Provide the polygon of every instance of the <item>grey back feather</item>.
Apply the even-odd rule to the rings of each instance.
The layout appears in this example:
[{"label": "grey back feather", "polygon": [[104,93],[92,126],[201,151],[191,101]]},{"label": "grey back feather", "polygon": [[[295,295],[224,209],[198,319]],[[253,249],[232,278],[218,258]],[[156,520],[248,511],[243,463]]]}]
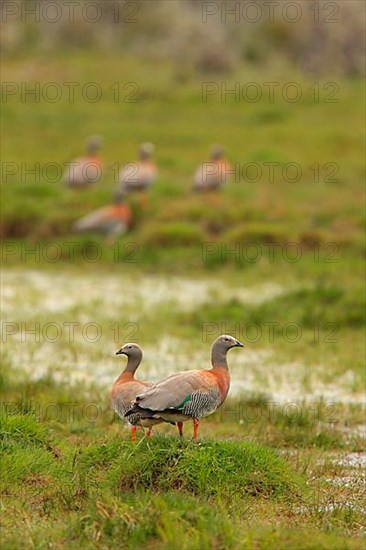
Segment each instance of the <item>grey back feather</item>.
[{"label": "grey back feather", "polygon": [[136,397],[136,401],[141,408],[145,408],[154,411],[161,411],[169,409],[177,409],[188,416],[199,418],[213,412],[221,403],[221,399],[219,391],[215,384],[214,378],[210,379],[207,371],[200,371],[187,371],[174,374]]}]

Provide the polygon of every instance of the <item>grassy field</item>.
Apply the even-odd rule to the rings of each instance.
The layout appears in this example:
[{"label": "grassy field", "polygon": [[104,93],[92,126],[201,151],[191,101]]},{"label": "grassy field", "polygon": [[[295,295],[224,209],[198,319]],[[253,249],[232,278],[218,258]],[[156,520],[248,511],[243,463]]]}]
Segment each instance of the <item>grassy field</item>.
[{"label": "grassy field", "polygon": [[[40,548],[263,549],[360,549],[364,543],[364,365],[364,224],[362,83],[356,79],[321,78],[319,102],[314,101],[314,81],[277,65],[260,72],[250,68],[229,77],[206,78],[231,88],[238,83],[280,81],[279,92],[287,82],[297,82],[303,92],[300,102],[290,103],[279,94],[272,104],[267,96],[254,103],[216,94],[203,103],[200,80],[178,81],[172,65],[112,54],[71,52],[55,57],[7,58],[3,66],[8,82],[59,83],[65,95],[57,103],[10,95],[3,107],[3,159],[15,174],[3,173],[2,195],[3,275],[3,346],[0,385],[2,400],[1,435],[3,458],[1,462],[2,548]],[[113,353],[127,340],[139,341],[145,352],[140,377],[155,380],[177,370],[208,367],[211,341],[225,331],[245,341],[246,349],[229,353],[232,386],[229,399],[217,413],[202,422],[200,442],[191,442],[191,426],[186,425],[184,441],[179,441],[173,427],[157,426],[150,441],[140,432],[137,445],[129,441],[129,434],[110,408],[108,390],[125,363]],[[135,221],[132,231],[112,246],[97,236],[74,236],[70,228],[76,218],[110,201],[115,187],[113,164],[134,160],[139,142],[154,141],[159,177],[145,205],[132,198]],[[223,143],[230,160],[241,173],[252,162],[263,171],[257,182],[249,169],[218,195],[196,196],[190,190],[192,173],[213,142]],[[58,166],[80,154],[85,138],[94,132],[103,135],[106,172],[101,183],[86,193],[71,192],[58,179]],[[87,102],[77,91],[74,102],[68,102],[64,82],[97,82],[103,93],[98,103]],[[282,172],[290,162],[299,164],[302,174],[297,182],[285,181]],[[137,84],[137,103],[121,101],[127,81]],[[339,103],[327,103],[325,84],[337,80]],[[39,162],[41,176],[22,173]],[[268,162],[277,162],[272,182],[268,171]],[[120,82],[121,100],[114,98],[115,82]],[[314,177],[314,163],[320,163],[319,181]],[[100,253],[96,260],[87,255],[89,250]]]},{"label": "grassy field", "polygon": [[[202,439],[196,444],[188,436],[179,442],[172,427],[161,430],[149,440],[140,433],[138,444],[130,442],[127,430],[123,430],[111,410],[104,391],[84,385],[57,383],[49,377],[26,383],[5,370],[2,379],[2,391],[5,398],[1,420],[1,442],[3,454],[1,465],[3,516],[2,547],[11,549],[21,545],[25,548],[113,548],[123,546],[130,548],[274,548],[361,548],[362,542],[360,530],[364,514],[362,466],[362,436],[344,426],[351,419],[357,420],[352,406],[342,407],[336,427],[323,418],[314,419],[310,407],[304,406],[302,418],[291,417],[279,409],[271,419],[265,400],[231,400],[227,407],[232,411],[226,416],[219,412],[202,424]],[[241,420],[233,418],[232,410],[248,412]],[[254,410],[262,412],[260,420],[251,422]]]},{"label": "grassy field", "polygon": [[[334,95],[335,103],[329,102],[327,83],[335,81],[330,78],[319,81],[319,98],[314,93],[314,81],[276,66],[263,73],[247,69],[226,78],[208,77],[206,82],[232,89],[239,88],[240,94],[223,96],[218,92],[204,100],[201,81],[189,81],[183,85],[176,82],[170,64],[155,64],[96,52],[41,59],[7,60],[3,67],[8,82],[19,82],[19,92],[7,97],[2,124],[8,136],[3,148],[4,160],[12,165],[4,167],[4,206],[2,220],[2,234],[9,239],[23,237],[36,241],[70,236],[70,225],[77,217],[110,200],[116,185],[116,167],[134,159],[138,144],[147,140],[155,142],[159,176],[145,211],[136,206],[135,228],[128,239],[141,246],[141,257],[156,263],[162,245],[175,249],[208,241],[232,243],[260,241],[297,242],[304,244],[336,242],[339,246],[351,247],[359,253],[364,250],[362,237],[363,221],[363,126],[359,111],[362,107],[362,82],[356,79],[335,82],[339,89]],[[64,188],[58,180],[65,163],[80,154],[85,138],[93,132],[104,136],[105,177],[87,196]],[[212,142],[223,143],[236,172],[233,183],[218,197],[197,197],[190,192],[192,174],[198,164],[203,161]],[[295,82],[303,97],[296,103],[289,102],[283,91],[288,82]],[[242,87],[253,81],[263,98],[255,103],[247,100]],[[88,101],[83,90],[93,80],[101,93],[97,103]],[[59,83],[60,100],[54,103],[45,99],[50,81]],[[136,85],[136,103],[126,102],[124,86],[128,81]],[[64,82],[78,83],[72,103]],[[272,102],[264,82],[278,82]],[[22,84],[39,90],[35,96],[22,94]],[[119,99],[111,89],[116,81],[121,91]],[[21,133],[11,130],[21,120]],[[267,163],[273,163],[273,177]],[[288,163],[298,163],[296,171]],[[26,172],[33,169],[36,175]]]}]

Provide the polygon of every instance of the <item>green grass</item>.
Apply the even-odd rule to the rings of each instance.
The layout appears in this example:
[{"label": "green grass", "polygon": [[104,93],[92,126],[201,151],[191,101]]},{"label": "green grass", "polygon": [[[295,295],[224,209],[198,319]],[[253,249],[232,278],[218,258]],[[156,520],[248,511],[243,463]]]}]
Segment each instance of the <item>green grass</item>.
[{"label": "green grass", "polygon": [[[131,442],[129,433],[122,429],[121,422],[111,410],[105,392],[98,388],[79,383],[57,382],[51,374],[34,381],[18,370],[17,374],[4,362],[2,370],[2,410],[0,427],[1,461],[1,498],[3,509],[2,547],[11,549],[20,545],[25,548],[46,548],[50,543],[56,548],[115,548],[122,543],[127,548],[215,548],[220,545],[232,549],[272,548],[280,544],[283,548],[335,548],[356,549],[361,542],[357,528],[362,521],[361,494],[350,489],[329,486],[328,479],[351,474],[329,461],[321,465],[319,459],[335,452],[360,451],[363,446],[361,437],[344,437],[344,425],[358,426],[364,416],[360,407],[338,406],[335,425],[329,422],[326,402],[315,411],[311,405],[302,404],[301,415],[272,406],[265,395],[255,395],[239,400],[228,400],[218,412],[201,422],[201,436],[199,442],[192,442],[190,425],[186,427],[184,440],[179,440],[174,427],[155,427],[153,438],[147,439],[140,430],[137,443]],[[93,420],[86,412],[91,403],[98,406],[98,413]],[[311,542],[304,544],[304,535],[313,532]]]},{"label": "green grass", "polygon": [[[364,387],[364,188],[363,129],[361,116],[363,83],[357,78],[339,80],[339,104],[314,103],[309,88],[315,80],[285,68],[243,66],[225,80],[228,90],[237,82],[297,81],[305,93],[297,104],[286,103],[280,96],[273,105],[264,97],[257,103],[221,101],[219,94],[202,103],[202,83],[197,76],[177,83],[175,65],[123,54],[65,50],[52,56],[42,53],[4,59],[5,81],[48,82],[99,81],[104,97],[95,105],[76,95],[75,103],[22,102],[14,95],[3,106],[4,162],[33,164],[62,163],[80,154],[87,135],[97,133],[104,135],[105,175],[99,185],[84,194],[66,190],[51,167],[48,178],[15,174],[2,184],[2,229],[5,270],[4,321],[33,328],[35,324],[97,321],[102,330],[101,340],[91,345],[77,328],[73,343],[64,336],[56,344],[8,334],[2,358],[1,475],[2,549],[72,549],[147,548],[151,550],[237,549],[359,550],[363,543],[364,503],[359,469],[338,462],[365,449],[360,429],[364,421],[364,408],[358,399]],[[210,341],[220,332],[234,332],[247,346],[228,358],[233,377],[251,389],[227,400],[221,409],[200,423],[200,440],[194,444],[189,422],[182,442],[172,426],[157,426],[150,441],[139,431],[136,445],[110,408],[107,389],[122,367],[110,357],[127,338],[139,341],[146,352],[140,376],[161,377],[175,369],[208,367]],[[146,203],[130,198],[135,220],[131,231],[112,246],[94,235],[74,236],[70,229],[75,219],[110,201],[115,188],[112,164],[134,160],[139,142],[154,141],[159,175]],[[221,142],[242,174],[219,194],[197,196],[190,191],[193,172],[213,142]],[[116,81],[137,83],[139,103],[114,102],[110,87]],[[290,161],[300,164],[303,174],[297,183],[283,182],[282,171]],[[241,172],[247,163],[258,163],[263,173],[257,183]],[[283,326],[296,323],[303,332],[296,343],[284,338]],[[85,259],[85,251],[96,244],[102,254],[96,263]],[[327,182],[327,162],[338,164],[337,182]],[[285,255],[290,242],[295,243],[301,256],[294,262]],[[265,170],[265,162],[279,162],[272,183]],[[244,327],[254,323],[263,330],[258,342]],[[216,327],[218,332],[203,339],[206,324]],[[42,254],[50,240],[55,245],[48,258]],[[314,182],[314,162],[320,165],[319,182]],[[273,339],[265,325],[274,322]],[[76,243],[73,257],[67,244]],[[118,323],[118,338],[110,328]]]},{"label": "green grass", "polygon": [[[119,426],[109,423],[82,430],[73,434],[65,426],[61,429],[49,422],[39,424],[33,415],[9,415],[2,413],[1,418],[1,496],[4,513],[1,546],[9,549],[20,544],[25,548],[46,548],[49,543],[56,548],[114,548],[123,543],[128,549],[143,546],[150,548],[213,548],[223,543],[226,548],[271,548],[280,543],[289,548],[356,548],[359,543],[356,526],[360,518],[356,508],[353,512],[339,509],[318,512],[319,496],[315,487],[305,485],[304,474],[309,468],[309,458],[305,469],[301,461],[290,461],[276,451],[253,441],[202,439],[198,442],[171,436],[154,436],[150,439],[142,438],[135,444],[121,434]],[[314,531],[313,542],[303,546],[303,529]],[[340,534],[347,523],[351,535],[347,539]],[[257,517],[257,527],[252,526],[253,517]],[[331,534],[327,534],[329,524],[333,525]],[[273,521],[277,527],[268,527]]]},{"label": "green grass", "polygon": [[[234,549],[270,548],[278,544],[290,548],[335,548],[356,549],[361,542],[357,535],[357,524],[362,520],[357,508],[322,510],[318,486],[310,482],[306,486],[304,476],[312,479],[309,455],[299,455],[295,461],[276,451],[253,441],[206,439],[194,442],[186,438],[182,441],[176,436],[155,435],[150,440],[141,436],[136,444],[123,435],[119,426],[106,418],[88,427],[84,419],[79,430],[71,430],[66,422],[37,421],[33,414],[1,414],[1,496],[3,511],[2,547],[45,548],[50,544],[56,548],[117,548],[122,544],[127,548],[215,548],[219,545]],[[303,534],[313,532],[312,540],[304,545]],[[348,538],[342,535],[347,524]],[[323,468],[323,475],[329,476],[328,470]]]},{"label": "green grass", "polygon": [[[254,443],[247,443],[212,441],[204,441],[199,445],[192,443],[181,443],[175,439],[164,438],[160,439],[156,438],[147,445],[140,445],[135,452],[130,449],[119,449],[117,462],[111,472],[113,486],[118,486],[124,489],[135,491],[141,488],[164,492],[173,489],[203,497],[218,496],[232,499],[248,495],[262,495],[267,497],[300,493],[301,484],[288,469],[281,458],[276,456],[272,451]],[[98,462],[92,452],[92,463]]]},{"label": "green grass", "polygon": [[[326,283],[320,282],[312,288],[303,288],[290,292],[259,305],[243,307],[243,303],[234,299],[230,302],[218,304],[209,303],[201,307],[192,320],[200,327],[203,322],[219,323],[225,321],[233,324],[237,322],[262,324],[270,319],[275,321],[279,324],[273,330],[282,330],[283,325],[290,323],[297,324],[306,329],[314,328],[314,319],[323,326],[329,325],[329,342],[337,341],[337,331],[343,327],[357,328],[365,325],[365,302],[355,288],[352,293],[340,287],[327,285]],[[289,334],[289,339],[296,339],[296,334]],[[332,326],[337,328],[332,332]]]},{"label": "green grass", "polygon": [[[363,128],[358,112],[362,104],[362,82],[356,79],[341,81],[339,104],[314,103],[305,95],[296,105],[286,103],[281,96],[276,104],[269,103],[266,95],[257,103],[237,102],[232,95],[222,102],[219,94],[206,103],[202,103],[202,82],[191,80],[177,87],[171,64],[159,62],[152,66],[137,57],[65,52],[49,60],[42,57],[42,66],[32,60],[32,78],[42,85],[50,81],[71,81],[77,73],[82,87],[98,67],[98,81],[104,92],[102,100],[96,104],[85,101],[79,93],[72,104],[64,98],[56,104],[44,101],[28,104],[11,95],[5,105],[3,127],[9,134],[2,153],[6,162],[24,163],[31,168],[38,161],[41,167],[51,162],[62,164],[81,152],[86,135],[97,132],[104,136],[105,176],[100,184],[85,193],[76,193],[64,188],[51,168],[48,177],[22,176],[21,169],[3,185],[2,233],[6,239],[19,238],[34,240],[75,240],[70,231],[73,221],[87,212],[109,201],[115,188],[113,163],[122,164],[135,158],[137,145],[147,139],[155,142],[159,177],[152,191],[147,209],[140,213],[138,204],[133,204],[136,225],[128,238],[142,248],[140,263],[158,264],[168,247],[170,260],[177,260],[186,246],[208,241],[231,243],[297,242],[306,249],[310,243],[324,244],[332,242],[358,256],[364,252],[362,200],[354,201],[355,196],[362,197],[364,171],[362,153]],[[222,142],[231,161],[236,167],[238,175],[218,197],[196,196],[190,192],[192,174],[198,163],[205,159],[210,143]],[[139,87],[139,101],[135,103],[115,103],[108,89],[117,74],[121,82],[136,82]],[[28,62],[7,58],[4,69],[9,80],[26,78]],[[321,168],[319,183],[314,182],[313,166],[316,161],[322,167],[330,162],[339,165],[338,183],[325,183],[327,169]],[[227,82],[263,82],[263,74],[256,69],[239,69]],[[290,162],[299,163],[302,173],[298,182],[292,183],[283,180],[282,169]],[[257,183],[243,174],[243,167],[252,162],[259,164],[263,174]],[[306,90],[311,84],[311,80],[298,73],[290,75]],[[265,162],[279,162],[271,183]],[[193,245],[188,268],[196,265],[197,255]],[[23,132],[11,132],[17,120],[23,120]],[[279,79],[274,69],[274,75],[266,74],[266,80]]]}]

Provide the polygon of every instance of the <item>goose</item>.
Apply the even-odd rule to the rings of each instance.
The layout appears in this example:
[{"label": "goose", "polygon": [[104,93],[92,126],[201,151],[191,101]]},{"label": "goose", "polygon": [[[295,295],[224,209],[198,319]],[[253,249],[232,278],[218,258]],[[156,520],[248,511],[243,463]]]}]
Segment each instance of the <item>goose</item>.
[{"label": "goose", "polygon": [[114,203],[100,208],[88,214],[74,223],[73,230],[78,233],[86,232],[103,234],[110,238],[116,237],[125,234],[130,228],[132,220],[132,213],[129,207],[124,201],[124,196],[120,193],[116,193],[114,199]]},{"label": "goose", "polygon": [[144,143],[140,146],[139,153],[139,160],[136,162],[132,162],[125,165],[121,170],[119,176],[119,186],[123,193],[129,193],[148,190],[156,179],[157,174],[157,170],[156,166],[152,160],[152,156],[154,151],[154,146],[150,143]]},{"label": "goose", "polygon": [[224,151],[221,146],[216,145],[211,148],[210,156],[210,160],[203,163],[197,168],[193,178],[193,189],[198,192],[205,191],[209,191],[221,189],[229,180],[229,174],[232,170],[230,163],[224,158]]},{"label": "goose", "polygon": [[212,414],[225,400],[229,390],[230,382],[227,359],[227,352],[233,347],[244,347],[242,343],[230,335],[221,335],[213,342],[211,350],[211,370],[191,370],[175,373],[153,386],[137,394],[135,401],[125,414],[127,418],[136,414],[141,414],[147,419],[162,419],[169,422],[177,423],[180,436],[183,435],[183,422],[193,419],[193,438],[197,440],[199,423],[202,417]]},{"label": "goose", "polygon": [[[115,355],[125,355],[127,359],[126,367],[115,381],[111,390],[111,400],[113,408],[122,419],[126,420],[125,414],[130,410],[137,395],[154,385],[152,383],[140,381],[135,378],[135,373],[141,362],[143,355],[142,350],[138,344],[134,343],[127,343],[117,351]],[[128,416],[128,422],[131,426],[131,434],[132,440],[136,439],[137,426],[148,428],[146,436],[150,437],[153,426],[163,421],[160,419],[152,418],[143,419],[139,413],[134,413]]]},{"label": "goose", "polygon": [[86,143],[86,152],[85,156],[77,158],[68,163],[63,178],[64,183],[71,188],[87,188],[99,181],[101,179],[103,170],[103,164],[99,152],[101,145],[101,138],[98,136],[91,136]]}]

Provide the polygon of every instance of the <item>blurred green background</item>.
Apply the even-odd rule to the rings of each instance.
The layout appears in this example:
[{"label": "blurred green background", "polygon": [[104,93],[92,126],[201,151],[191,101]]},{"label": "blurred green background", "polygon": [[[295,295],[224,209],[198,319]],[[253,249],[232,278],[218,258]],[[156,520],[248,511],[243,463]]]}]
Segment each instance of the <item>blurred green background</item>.
[{"label": "blurred green background", "polygon": [[[363,120],[359,113],[363,106],[362,56],[363,36],[362,3],[350,1],[332,5],[317,1],[312,9],[306,2],[297,3],[296,11],[285,3],[269,7],[268,2],[256,2],[257,10],[245,2],[212,3],[195,1],[169,2],[104,2],[94,6],[82,3],[70,11],[61,3],[59,12],[44,2],[11,3],[17,13],[12,17],[6,13],[2,37],[3,65],[3,130],[6,135],[3,146],[3,199],[2,233],[5,238],[51,239],[69,233],[73,221],[91,209],[109,201],[116,186],[116,169],[135,158],[138,144],[146,140],[155,142],[159,178],[152,191],[148,211],[142,217],[136,204],[135,230],[131,237],[159,253],[162,244],[173,247],[215,240],[234,241],[271,235],[292,241],[325,240],[352,247],[362,247]],[[82,152],[86,137],[94,132],[103,135],[105,168],[104,180],[86,195],[72,193],[58,182],[65,163]],[[192,175],[198,163],[206,160],[208,148],[214,142],[222,143],[236,171],[235,179],[215,202],[190,194]],[[290,167],[286,178],[288,163],[297,163],[301,172],[297,179]],[[301,99],[291,102],[296,90],[287,85],[294,82]],[[99,93],[99,101],[89,101],[96,89]],[[275,163],[272,177],[266,163]],[[74,83],[74,97],[71,101],[70,83]],[[215,93],[205,96],[208,84]],[[274,83],[271,99],[268,83]],[[257,90],[260,99],[252,102]],[[37,90],[33,96],[25,90]]]}]

